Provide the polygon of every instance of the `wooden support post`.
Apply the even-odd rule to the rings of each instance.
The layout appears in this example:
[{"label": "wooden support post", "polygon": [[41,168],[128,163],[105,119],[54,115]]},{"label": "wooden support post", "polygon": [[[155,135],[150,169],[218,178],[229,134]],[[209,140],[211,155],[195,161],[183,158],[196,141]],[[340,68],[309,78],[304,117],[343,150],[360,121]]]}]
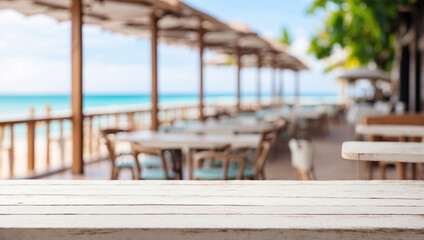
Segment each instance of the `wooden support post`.
[{"label": "wooden support post", "polygon": [[280,103],[282,103],[283,98],[284,82],[283,73],[283,69],[280,69],[279,74],[279,78],[280,76],[279,81],[280,79],[279,84],[279,93]]},{"label": "wooden support post", "polygon": [[50,168],[50,141],[51,143],[50,136],[50,121],[46,121],[46,164],[47,168]]},{"label": "wooden support post", "polygon": [[241,57],[240,48],[238,47],[236,47],[235,51],[236,55],[237,69],[237,111],[241,111]]},{"label": "wooden support post", "polygon": [[89,141],[88,145],[89,149],[89,155],[92,161],[93,157],[93,118],[91,115],[88,120],[89,125],[88,128],[88,137]]},{"label": "wooden support post", "polygon": [[157,26],[158,18],[155,11],[153,11],[150,16],[150,22],[151,44],[151,78],[152,76],[151,83],[151,131],[157,131],[159,126],[158,117],[158,66],[157,37]]},{"label": "wooden support post", "polygon": [[257,102],[259,107],[261,107],[261,57],[259,53],[257,55]]},{"label": "wooden support post", "polygon": [[0,171],[2,168],[3,157],[2,159],[3,152],[3,142],[5,130],[5,126],[1,126],[0,124]]},{"label": "wooden support post", "polygon": [[276,80],[277,76],[276,71],[276,56],[274,55],[272,60],[271,71],[271,105],[275,105],[276,95],[277,95],[276,90]]},{"label": "wooden support post", "polygon": [[410,31],[414,33],[415,37],[412,40],[409,45],[410,54],[409,55],[410,59],[409,60],[409,102],[409,112],[414,113],[416,112],[417,108],[416,100],[417,98],[416,91],[418,86],[417,85],[417,46],[417,39],[419,38],[418,34],[419,34],[416,23],[418,21],[417,18],[417,9],[412,9],[411,13],[414,20],[413,19],[411,29]]},{"label": "wooden support post", "polygon": [[10,126],[10,142],[9,159],[9,176],[12,178],[14,175],[14,126],[12,123]]},{"label": "wooden support post", "polygon": [[204,30],[202,26],[203,21],[201,20],[199,25],[198,38],[199,56],[200,76],[199,74],[200,79],[199,88],[200,86],[199,93],[199,120],[202,121],[204,120],[204,115],[203,111],[204,107],[204,86],[203,71],[204,65],[203,61],[204,47],[204,43],[203,38],[204,34]]},{"label": "wooden support post", "polygon": [[[50,134],[50,122],[48,119],[45,124],[46,124],[46,164],[47,168],[50,168],[50,141],[51,143]],[[45,108],[46,110],[46,116],[50,117],[51,112],[51,108],[50,105],[47,104]]]},{"label": "wooden support post", "polygon": [[127,113],[127,125],[130,130],[134,131],[136,130],[136,126],[134,117],[134,113]]},{"label": "wooden support post", "polygon": [[82,69],[83,65],[82,60],[82,10],[82,0],[73,0],[71,10],[71,22],[72,56],[71,76],[72,74],[72,133],[73,139],[72,143],[73,147],[72,155],[73,153],[72,170],[73,174],[83,174],[83,113],[82,109],[83,105],[82,88],[83,79],[82,78]]},{"label": "wooden support post", "polygon": [[276,70],[273,66],[271,69],[271,103],[273,106],[275,102],[276,90]]},{"label": "wooden support post", "polygon": [[27,123],[27,165],[28,173],[31,174],[34,172],[35,168],[35,122],[31,121]]},{"label": "wooden support post", "polygon": [[299,72],[297,71],[295,71],[295,103],[296,105],[300,104],[300,81]]}]

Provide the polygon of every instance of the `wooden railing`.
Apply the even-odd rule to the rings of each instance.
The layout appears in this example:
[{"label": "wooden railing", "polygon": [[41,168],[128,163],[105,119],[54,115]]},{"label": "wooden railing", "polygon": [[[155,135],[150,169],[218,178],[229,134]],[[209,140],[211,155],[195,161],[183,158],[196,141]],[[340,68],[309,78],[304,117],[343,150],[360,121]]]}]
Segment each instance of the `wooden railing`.
[{"label": "wooden railing", "polygon": [[[13,119],[0,120],[0,179],[9,178],[32,178],[54,172],[64,170],[70,167],[72,155],[71,149],[72,137],[72,130],[71,115],[50,115],[47,109],[47,113],[42,117],[32,117]],[[150,124],[150,109],[139,109],[135,110],[102,112],[86,112],[84,115],[84,158],[85,162],[95,161],[105,158],[106,153],[102,146],[99,134],[99,129],[111,127],[127,128],[133,130],[145,130],[149,128]],[[158,116],[161,124],[166,125],[171,124],[175,121],[180,120],[197,120],[199,117],[199,110],[197,105],[188,106],[165,108],[161,108]],[[204,111],[211,110],[230,111],[235,108],[231,105],[208,105]],[[249,110],[253,110],[259,107],[255,104],[244,104],[242,109]],[[26,137],[22,133],[18,138],[16,135],[16,129],[19,129],[21,133],[26,130]],[[9,161],[4,161],[6,157]]]},{"label": "wooden railing", "polygon": [[[0,178],[23,178],[34,177],[48,173],[68,168],[71,163],[71,145],[72,139],[71,132],[72,124],[70,115],[62,115],[60,116],[47,114],[42,117],[31,117],[0,120]],[[133,130],[144,130],[149,128],[150,122],[150,113],[149,109],[139,109],[139,110],[100,112],[90,112],[85,114],[84,121],[84,158],[85,162],[95,161],[104,158],[106,152],[102,150],[101,140],[98,133],[99,129],[111,127],[127,128]],[[177,120],[199,119],[198,106],[182,106],[184,107],[163,108],[159,113],[159,119],[162,124],[170,124]],[[19,129],[21,133],[26,129],[26,137],[21,134],[18,138],[16,135],[16,129]],[[56,127],[56,131],[52,131],[52,127]],[[51,145],[57,143],[55,147]],[[56,153],[54,158],[52,153]]]},{"label": "wooden railing", "polygon": [[[67,170],[70,167],[72,155],[71,149],[72,139],[72,131],[71,115],[50,115],[50,107],[47,107],[45,116],[39,117],[31,117],[0,120],[0,179],[11,178],[34,178],[59,171]],[[106,152],[103,148],[99,133],[100,129],[113,127],[126,128],[132,130],[146,130],[150,128],[150,109],[138,109],[134,110],[114,111],[97,111],[85,112],[84,117],[84,161],[88,163],[106,158]],[[169,125],[178,120],[195,120],[199,119],[199,110],[197,105],[191,106],[169,107],[160,109],[158,116],[161,125]],[[208,105],[205,109],[206,115],[209,112],[230,112],[235,110],[235,106],[231,105]],[[253,103],[247,103],[242,105],[242,110],[256,110],[263,107],[274,107],[272,106],[259,106]],[[16,136],[16,129],[19,129],[21,133],[26,131],[26,136]],[[34,111],[30,109],[30,115],[34,116]],[[45,136],[40,137],[41,134]]]}]

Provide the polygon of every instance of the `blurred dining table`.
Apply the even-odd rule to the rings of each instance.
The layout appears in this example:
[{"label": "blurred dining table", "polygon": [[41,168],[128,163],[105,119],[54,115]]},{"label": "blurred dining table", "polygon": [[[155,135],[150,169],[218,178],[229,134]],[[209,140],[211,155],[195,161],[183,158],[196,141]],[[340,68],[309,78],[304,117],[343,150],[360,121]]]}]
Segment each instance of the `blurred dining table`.
[{"label": "blurred dining table", "polygon": [[355,129],[356,134],[363,135],[373,136],[394,137],[400,137],[398,138],[407,137],[411,137],[424,138],[424,126],[414,125],[394,125],[372,124],[368,125],[362,124],[357,124]]},{"label": "blurred dining table", "polygon": [[168,150],[180,150],[184,156],[189,168],[189,177],[191,180],[192,166],[192,152],[196,150],[209,149],[218,149],[228,145],[234,148],[256,148],[260,142],[261,136],[258,134],[238,134],[234,135],[226,134],[195,134],[173,133],[164,132],[144,131],[138,131],[134,132],[118,133],[113,140],[119,142],[130,142],[137,143],[146,147],[157,148]]},{"label": "blurred dining table", "polygon": [[[348,160],[360,161],[367,162],[373,162],[404,163],[424,163],[424,143],[420,142],[383,142],[361,141],[348,141],[343,143],[342,148],[342,158]],[[358,169],[358,178],[359,176],[359,167]]]},{"label": "blurred dining table", "polygon": [[[377,141],[381,140],[381,137],[386,138],[394,138],[401,142],[406,142],[411,141],[415,142],[424,140],[424,126],[416,125],[397,125],[375,124],[359,124],[355,126],[355,132],[358,136],[362,136],[366,137],[368,141]],[[400,162],[395,163],[398,174],[399,179],[406,179],[406,170],[407,168],[406,163]],[[412,173],[415,178],[420,176],[421,174],[419,170],[421,166],[418,164],[412,164]],[[385,164],[383,161],[383,165],[380,164],[382,178],[385,179]],[[372,168],[369,169],[369,174],[372,179]]]},{"label": "blurred dining table", "polygon": [[276,110],[265,114],[264,119],[266,120],[279,119],[283,119],[291,121],[295,121],[300,119],[311,120],[317,120],[321,118],[325,113],[323,111],[319,111],[314,109],[279,109],[281,110]]},{"label": "blurred dining table", "polygon": [[175,133],[194,134],[237,134],[235,133],[244,134],[250,133],[253,134],[259,134],[268,130],[272,130],[275,126],[271,123],[261,122],[255,123],[233,122],[217,122],[192,122],[180,127],[172,128],[168,131]]}]

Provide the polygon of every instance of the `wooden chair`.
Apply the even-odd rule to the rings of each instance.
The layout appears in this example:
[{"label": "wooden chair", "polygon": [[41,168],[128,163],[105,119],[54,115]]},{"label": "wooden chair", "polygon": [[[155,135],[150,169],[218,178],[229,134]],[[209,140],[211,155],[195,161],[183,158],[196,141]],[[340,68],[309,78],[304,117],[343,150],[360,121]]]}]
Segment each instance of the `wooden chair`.
[{"label": "wooden chair", "polygon": [[[177,172],[175,168],[175,163],[168,162],[165,156],[165,150],[161,149],[152,148],[146,147],[132,142],[131,147],[133,156],[137,161],[135,161],[137,173],[137,179],[154,180],[159,180],[180,179],[181,177]],[[160,166],[152,168],[145,166],[138,160],[140,154],[148,155],[157,157],[160,161]]]},{"label": "wooden chair", "polygon": [[128,130],[118,129],[112,128],[110,129],[104,129],[100,131],[101,138],[106,146],[110,162],[112,166],[111,169],[111,175],[110,180],[116,180],[119,178],[119,174],[122,169],[127,169],[131,170],[132,175],[133,179],[137,179],[137,176],[134,171],[136,166],[135,161],[131,153],[117,153],[115,143],[111,138],[111,134],[112,135],[122,132],[128,132]]},{"label": "wooden chair", "polygon": [[[211,151],[205,151],[194,154],[194,158],[193,179],[200,180],[231,180],[235,179],[239,180],[243,179],[246,165],[247,161],[244,157],[217,152]],[[206,159],[214,159],[214,161],[218,161],[222,162],[221,167],[200,167],[202,161],[208,160]]]},{"label": "wooden chair", "polygon": [[314,149],[312,145],[309,141],[305,140],[301,140],[291,139],[289,142],[289,146],[291,153],[291,157],[292,165],[296,170],[301,180],[312,180],[316,179],[314,171],[314,166],[313,162],[314,154]]},{"label": "wooden chair", "polygon": [[[235,153],[243,156],[248,159],[244,174],[244,177],[250,179],[261,179],[266,180],[265,171],[265,165],[275,141],[276,135],[279,129],[277,125],[277,128],[270,130],[265,131],[261,134],[261,138],[258,145],[252,155],[252,149],[245,149],[241,149],[241,148],[233,150],[233,154]],[[244,152],[240,152],[243,150]]]},{"label": "wooden chair", "polygon": [[246,178],[258,180],[260,179],[264,180],[266,179],[265,170],[265,165],[268,159],[269,154],[271,150],[273,142],[275,138],[275,132],[271,132],[273,133],[261,135],[263,136],[262,137],[257,149],[256,148],[254,159],[252,163],[247,166],[244,176]]}]

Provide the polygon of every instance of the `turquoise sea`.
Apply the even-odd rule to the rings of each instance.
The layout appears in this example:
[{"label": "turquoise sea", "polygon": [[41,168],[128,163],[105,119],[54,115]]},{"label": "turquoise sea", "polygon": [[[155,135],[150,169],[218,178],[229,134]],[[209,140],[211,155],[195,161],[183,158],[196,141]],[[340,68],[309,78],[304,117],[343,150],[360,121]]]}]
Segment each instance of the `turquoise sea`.
[{"label": "turquoise sea", "polygon": [[[44,114],[46,104],[50,105],[53,114],[57,114],[69,112],[71,108],[70,100],[70,96],[64,95],[0,95],[0,118],[20,115],[26,116],[30,108],[34,108],[36,114]],[[86,95],[84,98],[84,111],[98,110],[131,109],[144,107],[148,107],[150,103],[150,95]],[[194,105],[198,103],[198,94],[161,94],[159,101],[162,106]],[[330,103],[337,101],[338,94],[303,94],[301,97],[311,102]],[[235,103],[236,97],[230,94],[210,94],[205,96],[205,100],[206,104],[223,103]],[[251,102],[256,101],[256,94],[242,95],[242,101]],[[269,95],[263,95],[263,102],[269,101]],[[287,95],[288,100],[294,97],[291,95]]]},{"label": "turquoise sea", "polygon": [[[35,115],[44,115],[46,104],[50,105],[53,114],[69,113],[71,108],[70,96],[64,95],[0,95],[0,120],[28,116],[29,108],[35,108]],[[118,111],[143,108],[149,107],[150,103],[150,95],[86,95],[84,98],[84,112],[97,111]],[[198,94],[161,94],[159,101],[160,106],[173,106],[194,105],[198,103]],[[304,102],[317,104],[318,103],[335,103],[338,98],[338,94],[304,94],[300,97]],[[234,95],[230,94],[210,94],[205,96],[205,104],[235,103],[236,99]],[[15,134],[17,139],[26,136],[26,126],[21,124],[15,126]],[[255,94],[242,95],[242,102],[255,102],[257,98]],[[52,132],[57,133],[59,128],[59,124],[52,124]],[[44,135],[43,129],[37,129],[37,137]],[[269,101],[269,95],[263,95],[263,102]],[[69,122],[65,127],[65,131],[70,129]],[[292,95],[285,96],[288,100],[293,99]]]}]

